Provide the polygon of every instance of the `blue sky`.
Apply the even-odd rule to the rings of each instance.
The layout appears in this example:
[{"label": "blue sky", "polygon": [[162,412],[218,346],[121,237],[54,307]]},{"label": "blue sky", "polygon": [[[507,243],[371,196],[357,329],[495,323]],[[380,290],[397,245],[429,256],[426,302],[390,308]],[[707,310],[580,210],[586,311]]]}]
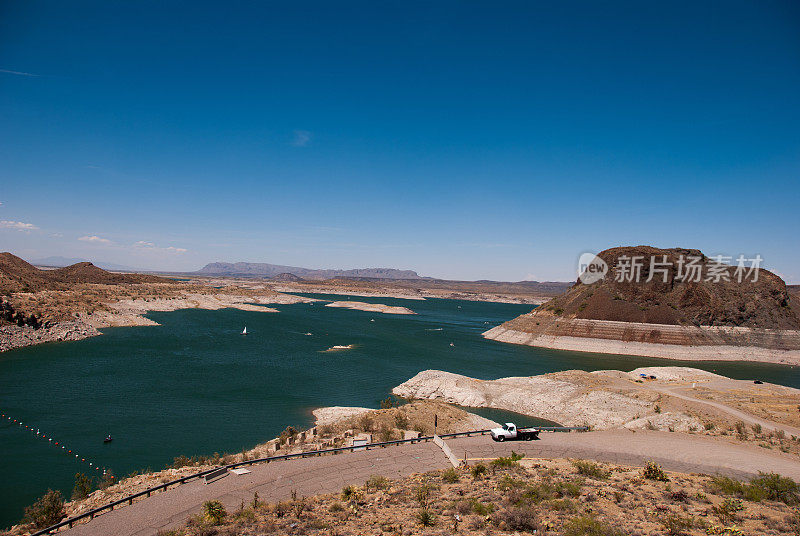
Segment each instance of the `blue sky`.
[{"label": "blue sky", "polygon": [[397,2],[314,2],[136,3],[6,1],[0,9],[0,247],[31,259],[58,254],[147,268],[194,270],[211,261],[245,261],[336,268],[381,266],[414,269],[424,275],[463,279],[572,280],[579,253],[620,245],[700,247],[707,254],[762,256],[766,267],[800,283],[800,210],[800,4],[793,2],[585,2]]}]

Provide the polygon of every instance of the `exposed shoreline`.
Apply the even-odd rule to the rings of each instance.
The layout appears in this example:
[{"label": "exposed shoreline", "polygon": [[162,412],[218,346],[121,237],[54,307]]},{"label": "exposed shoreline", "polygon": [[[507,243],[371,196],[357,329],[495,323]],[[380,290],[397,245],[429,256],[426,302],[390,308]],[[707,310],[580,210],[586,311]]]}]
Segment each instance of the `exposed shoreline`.
[{"label": "exposed shoreline", "polygon": [[758,346],[711,344],[698,344],[688,345],[613,339],[609,338],[583,337],[525,332],[507,328],[501,325],[484,332],[483,336],[488,339],[515,344],[554,349],[590,353],[623,355],[697,361],[742,361],[791,365],[800,365],[800,349],[771,349]]},{"label": "exposed shoreline", "polygon": [[82,313],[73,321],[57,322],[51,326],[35,329],[29,326],[8,325],[0,327],[0,352],[50,342],[75,341],[102,335],[101,329],[111,327],[153,326],[159,324],[146,317],[147,313],[154,311],[167,312],[185,309],[216,310],[230,308],[253,312],[276,313],[280,311],[264,305],[272,304],[310,303],[317,300],[296,296],[282,294],[259,296],[250,296],[230,294],[213,294],[187,293],[179,298],[125,299],[107,304],[108,311],[98,310],[91,314]]},{"label": "exposed shoreline", "polygon": [[362,311],[389,314],[414,315],[415,312],[405,307],[397,306],[391,306],[383,304],[375,304],[363,302],[351,301],[337,301],[326,304],[325,306],[335,308],[343,308]]}]

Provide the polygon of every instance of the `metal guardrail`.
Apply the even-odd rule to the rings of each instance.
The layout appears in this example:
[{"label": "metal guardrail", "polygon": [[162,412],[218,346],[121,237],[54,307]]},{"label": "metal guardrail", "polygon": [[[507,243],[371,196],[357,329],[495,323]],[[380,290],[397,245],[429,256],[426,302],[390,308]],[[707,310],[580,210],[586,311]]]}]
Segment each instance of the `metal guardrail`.
[{"label": "metal guardrail", "polygon": [[[67,519],[51,526],[33,533],[29,536],[38,536],[45,535],[64,527],[71,527],[77,522],[87,518],[91,519],[107,510],[111,511],[115,507],[125,503],[132,504],[134,500],[143,497],[148,497],[152,494],[162,490],[166,491],[169,487],[183,484],[192,480],[202,478],[223,469],[227,470],[260,463],[318,456],[326,454],[336,454],[358,450],[368,450],[372,448],[384,448],[391,446],[432,441],[434,436],[422,436],[417,438],[373,443],[358,446],[342,447],[275,456],[261,458],[229,464],[203,471],[152,487]],[[484,435],[489,433],[489,429],[444,434],[440,434],[441,439],[476,435]],[[589,427],[536,427],[544,431],[587,431]]]}]

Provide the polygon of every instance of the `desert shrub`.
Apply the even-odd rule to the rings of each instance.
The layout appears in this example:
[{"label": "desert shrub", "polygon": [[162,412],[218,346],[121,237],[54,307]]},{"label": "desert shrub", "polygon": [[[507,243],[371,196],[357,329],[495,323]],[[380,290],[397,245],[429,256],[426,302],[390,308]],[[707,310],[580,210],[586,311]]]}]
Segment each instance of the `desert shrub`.
[{"label": "desert shrub", "polygon": [[775,473],[759,473],[759,476],[751,480],[750,486],[763,490],[766,498],[772,500],[781,501],[788,505],[794,505],[800,503],[800,487],[795,481],[790,478],[781,476]]},{"label": "desert shrub", "polygon": [[32,505],[25,508],[25,512],[23,522],[33,524],[35,528],[39,529],[48,527],[58,522],[65,516],[64,503],[63,497],[60,491],[48,489],[46,493]]},{"label": "desert shrub", "polygon": [[373,475],[366,481],[365,486],[366,488],[372,490],[377,490],[384,489],[389,487],[389,481],[387,478],[380,475]]},{"label": "desert shrub", "polygon": [[744,422],[740,420],[735,423],[735,427],[736,433],[740,436],[746,436],[746,429],[745,424]]},{"label": "desert shrub", "polygon": [[494,516],[494,522],[501,527],[507,530],[530,532],[537,531],[540,527],[539,519],[536,510],[530,506],[521,506],[504,509]]},{"label": "desert shrub", "polygon": [[575,512],[578,510],[578,506],[575,502],[567,498],[562,499],[556,499],[548,501],[544,504],[552,510],[557,511],[571,512]]},{"label": "desert shrub", "polygon": [[449,468],[442,473],[442,480],[447,483],[457,483],[460,479],[458,471],[454,468]]},{"label": "desert shrub", "polygon": [[391,441],[395,438],[395,434],[392,428],[386,426],[382,426],[378,432],[380,441],[385,442]]},{"label": "desert shrub", "polygon": [[409,425],[409,420],[405,413],[400,410],[395,416],[395,426],[400,429],[408,429]]},{"label": "desert shrub", "polygon": [[419,505],[424,509],[427,507],[428,501],[430,497],[431,486],[426,483],[422,483],[414,489],[414,496]]},{"label": "desert shrub", "polygon": [[364,414],[359,418],[358,423],[358,428],[365,432],[370,432],[373,430],[374,422],[372,418],[369,414]]},{"label": "desert shrub", "polygon": [[795,505],[800,503],[800,486],[790,478],[781,476],[775,473],[759,473],[758,477],[752,479],[749,484],[727,477],[718,476],[712,478],[708,485],[709,488],[718,493],[724,495],[738,496],[752,502],[758,502],[765,499],[783,502],[788,505]]},{"label": "desert shrub", "polygon": [[576,460],[571,463],[576,467],[579,474],[597,479],[606,479],[610,477],[611,472],[603,469],[600,465],[594,462],[582,460]]},{"label": "desert shrub", "polygon": [[572,518],[565,526],[563,536],[624,536],[623,532],[610,525],[600,521],[593,516],[589,515],[585,515]]},{"label": "desert shrub", "polygon": [[738,480],[725,476],[713,476],[707,486],[712,491],[722,495],[743,495],[744,493],[745,484]]},{"label": "desert shrub", "polygon": [[112,471],[110,469],[105,471],[100,480],[99,485],[99,489],[106,489],[117,482]]},{"label": "desert shrub", "polygon": [[730,524],[736,522],[737,518],[736,513],[738,510],[732,509],[736,507],[731,505],[731,503],[727,503],[724,501],[720,505],[712,506],[711,510],[714,515],[719,519],[721,523],[726,524]]},{"label": "desert shrub", "polygon": [[333,502],[329,507],[329,511],[334,513],[344,511],[345,509],[343,505],[339,502]]},{"label": "desert shrub", "polygon": [[419,523],[424,526],[432,526],[436,524],[436,515],[428,509],[423,507],[419,509],[416,515],[416,518]]},{"label": "desert shrub", "polygon": [[669,493],[669,497],[673,500],[679,502],[687,502],[689,497],[687,491],[680,489],[682,490],[677,490]]},{"label": "desert shrub", "polygon": [[234,512],[233,519],[238,522],[247,523],[254,523],[256,520],[256,516],[254,511],[250,508],[244,508]]},{"label": "desert shrub", "polygon": [[345,501],[352,502],[356,502],[361,499],[361,492],[357,487],[350,485],[343,487],[341,494],[341,499]]},{"label": "desert shrub", "polygon": [[271,509],[272,512],[276,517],[281,518],[285,516],[292,510],[291,503],[282,501],[273,505]]},{"label": "desert shrub", "polygon": [[477,479],[479,478],[487,472],[487,467],[483,464],[479,463],[471,468],[471,473],[473,477],[473,478]]},{"label": "desert shrub", "polygon": [[683,516],[675,514],[669,514],[659,519],[664,528],[666,533],[671,536],[680,536],[686,534],[686,531],[697,527],[701,527],[702,523],[697,521],[694,517]]},{"label": "desert shrub", "polygon": [[71,496],[72,500],[82,500],[89,496],[92,490],[91,480],[83,473],[77,473],[75,476],[75,484]]},{"label": "desert shrub", "polygon": [[512,450],[511,456],[507,457],[500,457],[492,461],[491,464],[494,467],[506,468],[513,467],[519,467],[518,461],[525,457],[524,455],[518,454]]},{"label": "desert shrub", "polygon": [[215,500],[213,501],[208,501],[204,502],[202,507],[204,516],[208,521],[216,525],[218,525],[224,520],[227,515],[224,505],[220,502]]},{"label": "desert shrub", "polygon": [[754,433],[754,434],[759,435],[763,432],[761,424],[757,423],[756,423],[751,426],[751,427]]},{"label": "desert shrub", "polygon": [[474,498],[470,501],[471,511],[478,515],[485,516],[491,514],[495,509],[495,505],[492,503],[487,503],[485,504]]},{"label": "desert shrub", "polygon": [[643,472],[643,477],[651,480],[667,482],[669,479],[665,472],[661,468],[658,464],[652,461],[648,461],[645,465]]}]

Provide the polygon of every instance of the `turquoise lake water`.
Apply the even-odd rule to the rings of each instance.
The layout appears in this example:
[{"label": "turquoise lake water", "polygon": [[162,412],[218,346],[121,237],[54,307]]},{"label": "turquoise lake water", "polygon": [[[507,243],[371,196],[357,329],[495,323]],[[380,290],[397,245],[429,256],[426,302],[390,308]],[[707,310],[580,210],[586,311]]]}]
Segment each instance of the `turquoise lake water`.
[{"label": "turquoise lake water", "polygon": [[[393,387],[426,369],[439,369],[484,379],[544,373],[569,369],[631,369],[641,366],[687,363],[657,359],[578,353],[512,345],[483,339],[481,332],[530,310],[532,306],[435,299],[426,300],[378,299],[313,295],[324,299],[348,299],[410,307],[418,315],[389,315],[326,307],[321,303],[277,306],[281,313],[192,310],[149,314],[160,326],[105,329],[104,335],[76,342],[45,344],[0,354],[0,411],[33,426],[119,476],[148,468],[161,469],[179,455],[237,452],[274,437],[289,424],[299,429],[313,424],[312,408],[334,405],[377,407]],[[70,495],[75,473],[88,467],[41,439],[6,421],[0,423],[0,456],[3,461],[0,482],[0,528],[20,520],[24,508],[50,487]],[[714,362],[690,365],[738,378],[753,378],[800,388],[800,369],[781,366]],[[356,344],[352,351],[321,352],[334,345]],[[115,437],[111,444],[102,444],[107,433]],[[246,324],[248,336],[239,335]]]}]

